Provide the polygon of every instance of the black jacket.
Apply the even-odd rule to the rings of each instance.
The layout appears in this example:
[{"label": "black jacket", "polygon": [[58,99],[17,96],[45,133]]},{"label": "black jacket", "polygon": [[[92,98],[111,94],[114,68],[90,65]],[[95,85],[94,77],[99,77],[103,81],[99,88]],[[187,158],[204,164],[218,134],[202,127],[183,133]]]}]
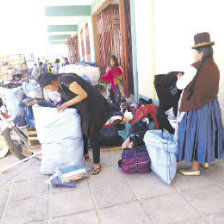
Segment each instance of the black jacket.
[{"label": "black jacket", "polygon": [[177,72],[171,72],[167,74],[163,74],[157,75],[155,76],[154,85],[157,93],[158,99],[159,97],[160,104],[171,105],[176,105],[178,102],[182,91],[177,89],[176,86],[177,78],[177,74],[181,72],[175,71]]}]

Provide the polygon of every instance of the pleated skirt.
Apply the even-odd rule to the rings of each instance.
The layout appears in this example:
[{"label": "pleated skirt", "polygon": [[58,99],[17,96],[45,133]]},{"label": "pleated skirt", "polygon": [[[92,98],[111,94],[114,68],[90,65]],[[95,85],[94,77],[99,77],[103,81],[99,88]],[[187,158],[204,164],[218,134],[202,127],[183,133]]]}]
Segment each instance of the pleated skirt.
[{"label": "pleated skirt", "polygon": [[221,155],[223,146],[223,127],[220,106],[218,100],[214,100],[214,101],[207,104],[201,109],[192,111],[186,112],[182,120],[179,124],[178,129],[178,153],[177,157],[178,161],[183,161],[190,162],[197,161],[201,163],[210,162],[214,161],[216,159],[221,159]]}]

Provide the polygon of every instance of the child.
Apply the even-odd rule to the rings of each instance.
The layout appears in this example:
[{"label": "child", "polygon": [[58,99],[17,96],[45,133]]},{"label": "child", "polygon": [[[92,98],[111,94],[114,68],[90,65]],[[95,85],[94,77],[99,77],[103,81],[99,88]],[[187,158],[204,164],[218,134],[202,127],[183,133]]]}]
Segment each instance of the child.
[{"label": "child", "polygon": [[120,83],[122,79],[123,70],[122,69],[119,65],[117,57],[114,55],[113,54],[110,58],[110,66],[107,67],[106,73],[103,77],[102,75],[102,80],[106,82],[107,84],[107,98],[109,102],[118,103],[120,103],[121,99],[121,94],[120,89],[121,85]]}]

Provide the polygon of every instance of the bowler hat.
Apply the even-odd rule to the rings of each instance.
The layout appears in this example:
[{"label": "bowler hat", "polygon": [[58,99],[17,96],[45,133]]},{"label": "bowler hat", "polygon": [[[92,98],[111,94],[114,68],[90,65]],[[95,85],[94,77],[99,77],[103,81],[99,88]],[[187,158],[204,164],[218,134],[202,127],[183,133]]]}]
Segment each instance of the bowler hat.
[{"label": "bowler hat", "polygon": [[194,49],[201,47],[207,46],[211,46],[215,44],[216,43],[210,40],[210,34],[207,32],[202,32],[204,33],[199,33],[194,36],[194,39],[195,45],[191,48]]}]

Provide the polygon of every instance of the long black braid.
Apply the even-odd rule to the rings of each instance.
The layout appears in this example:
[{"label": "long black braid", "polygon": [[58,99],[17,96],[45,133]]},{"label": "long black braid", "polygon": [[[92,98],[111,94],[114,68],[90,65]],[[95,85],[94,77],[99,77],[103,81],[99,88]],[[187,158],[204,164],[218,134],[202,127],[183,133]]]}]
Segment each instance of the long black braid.
[{"label": "long black braid", "polygon": [[210,46],[205,46],[207,47],[203,47],[196,49],[199,53],[202,52],[203,52],[203,56],[201,60],[200,64],[197,70],[197,72],[192,81],[189,87],[188,92],[187,100],[191,100],[190,99],[192,96],[194,92],[195,85],[200,73],[200,71],[203,66],[203,65],[206,61],[207,60],[211,58],[213,58],[213,48]]}]

